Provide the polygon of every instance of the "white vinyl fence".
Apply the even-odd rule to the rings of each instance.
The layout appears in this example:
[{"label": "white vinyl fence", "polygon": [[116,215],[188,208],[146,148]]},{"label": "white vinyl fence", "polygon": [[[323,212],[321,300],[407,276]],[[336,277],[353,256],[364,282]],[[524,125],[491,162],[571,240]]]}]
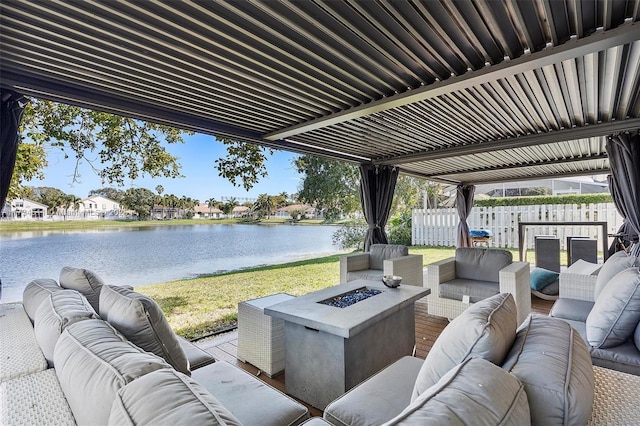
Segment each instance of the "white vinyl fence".
[{"label": "white vinyl fence", "polygon": [[[603,204],[510,206],[506,207],[474,207],[467,221],[470,229],[488,229],[494,234],[488,246],[504,248],[518,248],[518,223],[538,221],[578,222],[583,221],[606,221],[609,234],[615,234],[622,223],[622,218],[617,211],[613,203],[601,203]],[[412,214],[412,245],[456,246],[456,233],[459,220],[456,208],[439,208],[437,209],[415,209]],[[557,225],[553,226],[527,226],[525,247],[533,248],[535,235],[555,235],[560,239],[561,249],[566,249],[566,236],[588,236],[603,241],[601,226],[578,226]]]}]

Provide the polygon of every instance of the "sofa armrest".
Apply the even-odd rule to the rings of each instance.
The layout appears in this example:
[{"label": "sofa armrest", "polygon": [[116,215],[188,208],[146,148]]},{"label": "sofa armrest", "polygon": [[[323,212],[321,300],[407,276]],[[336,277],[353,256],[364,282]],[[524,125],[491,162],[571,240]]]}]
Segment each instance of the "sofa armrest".
[{"label": "sofa armrest", "polygon": [[519,326],[531,312],[531,298],[530,275],[530,264],[527,262],[514,262],[499,271],[499,284],[501,293],[511,293],[515,300],[517,311],[517,318]]},{"label": "sofa armrest", "polygon": [[402,277],[402,283],[405,284],[423,287],[423,255],[408,255],[400,257],[389,259],[383,261],[383,275],[394,275]]},{"label": "sofa armrest", "polygon": [[451,257],[437,262],[432,263],[427,266],[427,287],[431,289],[431,295],[439,295],[438,287],[440,283],[446,282],[455,279],[455,258]]},{"label": "sofa armrest", "polygon": [[354,254],[346,255],[340,257],[340,283],[347,283],[347,273],[353,271],[365,270],[369,269],[369,261],[370,257],[369,253],[358,253]]},{"label": "sofa armrest", "polygon": [[597,275],[602,265],[591,263],[580,259],[559,275],[559,297],[589,301],[593,302],[597,277]]}]

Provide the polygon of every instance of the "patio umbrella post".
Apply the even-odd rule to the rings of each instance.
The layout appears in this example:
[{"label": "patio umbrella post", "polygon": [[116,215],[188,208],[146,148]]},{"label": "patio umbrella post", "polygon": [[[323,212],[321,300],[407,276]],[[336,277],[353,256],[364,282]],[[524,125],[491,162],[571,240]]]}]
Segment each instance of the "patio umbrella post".
[{"label": "patio umbrella post", "polygon": [[473,207],[473,203],[475,190],[475,186],[471,185],[458,185],[456,189],[456,206],[460,220],[458,227],[457,243],[456,247],[472,247],[472,242],[469,233],[469,227],[467,221],[467,219]]},{"label": "patio umbrella post", "polygon": [[360,181],[361,203],[364,215],[368,225],[368,229],[365,235],[364,246],[364,252],[368,252],[371,245],[379,243],[387,244],[388,240],[385,231],[385,227],[390,215],[390,211],[398,175],[397,168],[390,166],[382,166],[367,164],[361,164],[360,169],[361,178]]}]

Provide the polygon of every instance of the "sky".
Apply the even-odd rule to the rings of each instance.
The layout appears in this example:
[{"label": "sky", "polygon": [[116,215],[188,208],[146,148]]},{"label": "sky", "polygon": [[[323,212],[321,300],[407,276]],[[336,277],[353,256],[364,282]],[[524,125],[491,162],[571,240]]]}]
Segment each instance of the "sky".
[{"label": "sky", "polygon": [[[298,188],[302,175],[298,174],[291,161],[297,155],[283,151],[274,151],[273,156],[267,155],[267,177],[263,178],[248,192],[241,186],[235,187],[227,180],[218,176],[215,160],[226,154],[225,145],[217,141],[213,136],[201,134],[184,135],[185,144],[165,144],[167,151],[178,158],[183,178],[151,178],[147,176],[134,181],[126,180],[123,188],[112,185],[103,185],[98,175],[84,162],[80,167],[80,182],[73,183],[72,179],[75,162],[73,158],[65,159],[63,153],[57,148],[51,148],[48,153],[48,167],[44,170],[45,180],[35,179],[25,184],[31,186],[47,186],[57,188],[68,194],[72,194],[82,198],[88,197],[89,191],[107,186],[112,186],[118,189],[125,190],[131,187],[141,187],[149,189],[155,193],[155,188],[161,184],[164,188],[164,194],[173,194],[179,197],[185,196],[196,199],[203,203],[211,197],[220,200],[224,197],[234,197],[241,203],[247,198],[254,198],[263,193],[274,195],[284,192],[290,194],[298,192]],[[91,158],[91,153],[87,156]]]}]

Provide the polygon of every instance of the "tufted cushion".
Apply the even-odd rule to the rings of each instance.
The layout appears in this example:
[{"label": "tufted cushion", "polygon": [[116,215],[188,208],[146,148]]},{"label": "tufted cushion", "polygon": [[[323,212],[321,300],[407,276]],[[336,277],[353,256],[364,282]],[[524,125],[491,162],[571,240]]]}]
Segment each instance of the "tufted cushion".
[{"label": "tufted cushion", "polygon": [[482,358],[492,362],[497,365],[501,364],[515,339],[517,324],[517,311],[513,296],[509,293],[502,293],[474,304],[453,320],[443,331],[435,342],[426,359],[415,382],[412,400],[414,400],[427,389],[439,381],[441,377],[458,364],[472,357]]},{"label": "tufted cushion", "polygon": [[580,335],[567,323],[559,319],[532,313],[518,331],[516,339],[501,368],[513,374],[524,384],[529,403],[532,425],[552,425],[587,424],[591,414],[594,396],[594,375],[589,350]]},{"label": "tufted cushion", "polygon": [[439,425],[469,425],[473,424],[492,425],[522,425],[529,424],[530,415],[529,406],[523,384],[514,376],[506,372],[488,361],[478,358],[471,358],[458,365],[448,372],[435,384],[426,390],[401,413],[384,425],[408,424]]},{"label": "tufted cushion", "polygon": [[163,358],[180,372],[190,375],[190,367],[185,353],[157,303],[151,299],[134,291],[119,287],[103,286],[100,298],[100,316],[107,321],[128,339],[135,344],[146,351],[151,352]]},{"label": "tufted cushion", "polygon": [[59,338],[54,351],[55,370],[62,389],[78,424],[107,425],[111,408],[119,389],[134,380],[158,369],[171,368],[164,360],[146,352],[129,342],[107,323],[97,319],[90,319],[74,323],[67,327]]},{"label": "tufted cushion", "polygon": [[176,425],[187,423],[197,425],[240,425],[239,421],[214,397],[207,390],[187,376],[169,368],[152,372],[124,386],[118,393],[111,409],[109,424],[117,425],[132,424],[153,425],[157,424]]},{"label": "tufted cushion", "polygon": [[383,270],[384,260],[391,259],[408,255],[408,248],[403,245],[379,244],[373,244],[370,248],[370,269]]},{"label": "tufted cushion", "polygon": [[623,251],[620,251],[610,256],[602,266],[597,275],[594,293],[594,300],[598,300],[597,299],[605,287],[613,277],[624,270],[634,266],[637,260],[637,258],[630,256]]},{"label": "tufted cushion", "polygon": [[100,313],[99,304],[100,291],[104,284],[102,280],[94,273],[86,269],[82,269],[70,267],[63,267],[60,273],[59,281],[61,287],[78,291],[79,292],[84,295],[96,312]]},{"label": "tufted cushion", "polygon": [[499,282],[499,271],[512,263],[512,256],[511,252],[505,250],[473,248],[457,248],[455,256],[456,277],[458,278],[481,281]]},{"label": "tufted cushion", "polygon": [[81,320],[98,318],[97,314],[89,304],[84,296],[78,292],[73,290],[61,290],[53,293],[41,303],[35,315],[35,332],[38,343],[47,360],[49,366],[53,367],[53,354],[56,343],[60,335],[65,328],[73,323]]},{"label": "tufted cushion", "polygon": [[55,291],[62,290],[62,289],[54,279],[37,279],[30,282],[25,288],[23,292],[23,302],[25,310],[32,322],[34,321],[36,311],[42,301]]},{"label": "tufted cushion", "polygon": [[624,342],[632,336],[637,325],[640,320],[640,271],[636,268],[629,268],[619,273],[611,279],[601,292],[586,320],[586,328],[587,340],[592,347],[599,348],[607,348],[616,346]]}]

